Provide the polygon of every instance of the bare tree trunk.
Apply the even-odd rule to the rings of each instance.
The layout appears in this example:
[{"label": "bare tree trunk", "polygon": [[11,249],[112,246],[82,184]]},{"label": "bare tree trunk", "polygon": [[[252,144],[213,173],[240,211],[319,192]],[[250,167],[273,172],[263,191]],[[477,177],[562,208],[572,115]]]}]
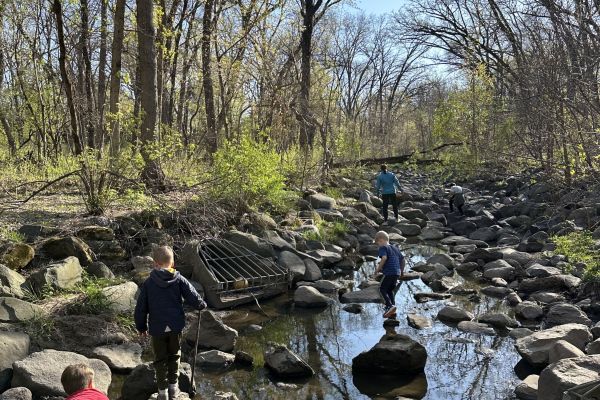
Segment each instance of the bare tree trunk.
[{"label": "bare tree trunk", "polygon": [[60,0],[54,0],[52,10],[55,16],[57,24],[57,36],[59,48],[59,64],[61,76],[65,91],[70,116],[71,134],[75,154],[78,155],[83,152],[83,147],[81,139],[78,133],[78,122],[73,97],[72,87],[69,78],[66,66],[66,50],[64,36],[64,29],[62,15],[62,5]]},{"label": "bare tree trunk", "polygon": [[312,44],[312,38],[314,26],[314,20],[315,14],[322,1],[304,0],[304,6],[301,12],[303,19],[303,28],[300,45],[301,49],[301,76],[299,102],[300,144],[302,148],[312,148],[316,129],[312,121],[310,106],[311,72]]},{"label": "bare tree trunk", "polygon": [[95,131],[96,125],[95,121],[94,96],[92,86],[92,69],[91,60],[88,47],[89,37],[89,13],[87,0],[80,0],[81,22],[81,54],[84,64],[84,82],[83,82],[86,99],[86,114],[83,121],[87,137],[88,146],[91,148],[95,148]]},{"label": "bare tree trunk", "polygon": [[213,23],[213,11],[216,0],[206,0],[203,18],[203,26],[201,43],[202,63],[202,79],[204,94],[207,129],[206,139],[207,143],[207,149],[209,153],[216,153],[218,146],[218,134],[216,128],[216,117],[214,99],[211,58],[211,46]]},{"label": "bare tree trunk", "polygon": [[141,146],[141,154],[145,163],[142,178],[146,184],[155,187],[162,187],[164,183],[164,175],[156,159],[152,158],[148,147],[156,141],[155,133],[157,118],[157,99],[156,76],[157,68],[155,42],[155,29],[153,23],[153,0],[136,0],[137,10],[136,18],[138,29],[138,57],[141,116],[140,138]]},{"label": "bare tree trunk", "polygon": [[119,122],[120,118],[119,113],[119,104],[121,77],[121,68],[124,34],[124,30],[125,0],[117,0],[115,5],[114,22],[114,29],[113,40],[111,50],[111,67],[110,96],[109,111],[111,120],[110,127],[111,154],[113,157],[119,154],[121,144],[120,127]]},{"label": "bare tree trunk", "polygon": [[98,85],[97,94],[98,100],[97,105],[98,121],[96,129],[96,139],[100,149],[104,147],[105,137],[104,120],[106,96],[106,75],[107,53],[107,18],[108,0],[101,0],[100,35],[100,44],[98,68]]}]

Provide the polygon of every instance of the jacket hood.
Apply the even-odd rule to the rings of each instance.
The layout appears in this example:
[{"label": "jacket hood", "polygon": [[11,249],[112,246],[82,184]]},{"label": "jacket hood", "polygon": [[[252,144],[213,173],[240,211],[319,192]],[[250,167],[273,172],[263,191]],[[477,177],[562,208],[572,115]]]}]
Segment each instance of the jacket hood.
[{"label": "jacket hood", "polygon": [[160,287],[166,288],[176,283],[179,279],[179,272],[177,271],[171,272],[165,269],[153,269],[150,275],[151,279]]}]

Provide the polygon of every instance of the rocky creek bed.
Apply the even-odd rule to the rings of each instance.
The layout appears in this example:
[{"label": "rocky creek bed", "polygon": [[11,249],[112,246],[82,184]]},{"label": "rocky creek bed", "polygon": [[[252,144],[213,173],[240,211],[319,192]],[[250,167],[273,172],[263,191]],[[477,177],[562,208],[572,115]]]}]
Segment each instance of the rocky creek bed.
[{"label": "rocky creek bed", "polygon": [[[399,220],[384,225],[378,210],[380,200],[364,189],[373,176],[367,173],[362,177],[337,177],[330,182],[344,196],[336,200],[314,190],[307,191],[295,211],[273,218],[263,213],[250,213],[222,235],[234,244],[273,259],[291,272],[291,291],[276,298],[222,312],[204,311],[201,318],[199,367],[202,373],[196,383],[202,398],[227,399],[329,398],[526,399],[561,400],[563,390],[598,378],[600,367],[599,291],[596,282],[584,280],[587,266],[556,253],[552,237],[584,229],[595,230],[593,237],[599,239],[600,204],[592,192],[576,199],[546,183],[518,178],[474,182],[467,196],[469,201],[465,217],[449,213],[444,190],[430,183],[426,176],[404,172],[401,177],[404,186]],[[0,247],[0,388],[0,399],[59,398],[64,395],[58,379],[64,367],[73,362],[88,362],[96,368],[98,388],[109,391],[111,399],[146,400],[154,393],[153,373],[144,343],[139,343],[128,323],[140,284],[150,271],[149,251],[156,243],[173,245],[178,255],[177,264],[183,275],[194,277],[195,267],[179,256],[195,230],[176,228],[177,215],[146,212],[112,218],[86,218],[69,227],[28,224],[18,227],[24,242],[4,241]],[[411,255],[411,268],[397,295],[399,310],[397,323],[382,320],[378,283],[370,278],[377,249],[372,237],[382,228]],[[189,330],[184,333],[184,361],[191,362],[196,313],[188,312]],[[185,391],[189,386],[190,364],[182,363],[179,386]]]}]

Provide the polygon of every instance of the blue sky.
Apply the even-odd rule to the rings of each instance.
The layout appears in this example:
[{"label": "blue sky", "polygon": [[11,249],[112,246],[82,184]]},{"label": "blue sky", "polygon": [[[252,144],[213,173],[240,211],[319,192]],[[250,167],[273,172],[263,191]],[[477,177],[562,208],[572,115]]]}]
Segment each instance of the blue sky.
[{"label": "blue sky", "polygon": [[381,14],[392,11],[398,10],[402,5],[406,1],[402,0],[356,0],[356,7],[363,10],[368,14]]}]

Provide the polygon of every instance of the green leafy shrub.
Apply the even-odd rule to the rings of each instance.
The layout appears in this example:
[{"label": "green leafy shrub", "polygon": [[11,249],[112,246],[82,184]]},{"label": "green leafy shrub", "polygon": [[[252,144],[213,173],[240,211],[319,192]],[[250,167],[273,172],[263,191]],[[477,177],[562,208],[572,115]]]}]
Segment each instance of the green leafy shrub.
[{"label": "green leafy shrub", "polygon": [[586,269],[584,279],[589,280],[600,280],[600,252],[596,247],[595,241],[590,232],[585,231],[583,232],[573,232],[563,236],[554,236],[552,239],[556,246],[554,253],[565,255],[571,263],[585,263]]},{"label": "green leafy shrub", "polygon": [[279,154],[266,142],[257,141],[246,135],[235,141],[225,142],[221,148],[214,155],[214,173],[216,180],[211,192],[215,198],[229,200],[235,202],[237,206],[254,208],[264,206],[270,206],[276,209],[286,209],[291,197],[291,193],[285,190],[285,177],[280,164]]},{"label": "green leafy shrub", "polygon": [[317,240],[327,242],[334,242],[348,232],[349,228],[348,224],[344,221],[328,222],[322,220],[315,223],[317,227],[319,232],[311,231],[305,231],[302,235],[305,240]]},{"label": "green leafy shrub", "polygon": [[340,199],[344,197],[343,191],[339,188],[333,187],[328,187],[324,189],[324,192],[326,195],[335,199]]}]

